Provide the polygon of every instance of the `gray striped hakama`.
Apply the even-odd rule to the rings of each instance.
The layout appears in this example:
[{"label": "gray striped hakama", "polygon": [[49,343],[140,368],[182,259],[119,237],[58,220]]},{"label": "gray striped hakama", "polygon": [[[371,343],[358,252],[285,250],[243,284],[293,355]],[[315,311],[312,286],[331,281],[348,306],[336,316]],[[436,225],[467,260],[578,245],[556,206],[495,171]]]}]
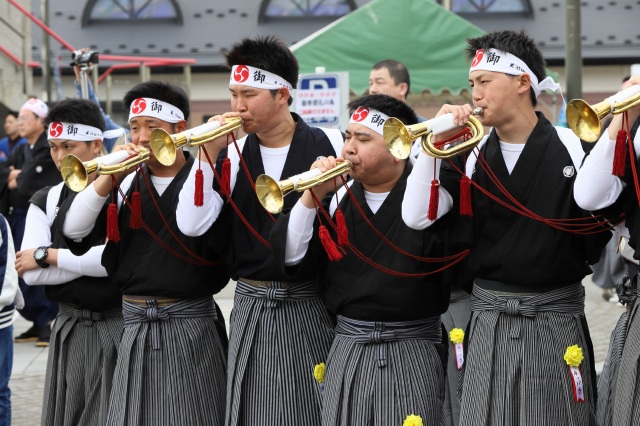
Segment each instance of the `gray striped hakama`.
[{"label": "gray striped hakama", "polygon": [[59,303],[59,313],[52,328],[47,364],[41,425],[46,426],[88,426],[101,425],[106,422],[112,379],[116,364],[118,348],[122,334],[123,326],[122,311],[118,309],[101,312],[95,312],[77,309],[67,304]]},{"label": "gray striped hakama", "polygon": [[226,425],[258,425],[262,426],[303,425],[313,426],[320,425],[320,388],[313,375],[315,366],[326,361],[334,334],[332,321],[318,295],[314,282],[295,284],[276,282],[255,282],[241,279],[237,282],[234,306],[231,316]]},{"label": "gray striped hakama", "polygon": [[125,326],[113,383],[107,425],[137,425],[170,426],[221,425],[224,418],[224,390],[226,382],[226,357],[216,327],[217,314],[212,296],[178,302],[166,304],[154,300],[133,303],[123,300],[123,311]]},{"label": "gray striped hakama", "polygon": [[[454,346],[449,340],[447,335],[445,338],[448,343],[448,354],[447,371],[444,406],[444,425],[449,426],[456,426],[459,424],[460,412],[460,402],[458,398],[458,385],[460,372],[457,367],[455,356]],[[448,334],[452,329],[459,328],[465,331],[471,317],[470,300],[470,295],[465,291],[458,289],[452,289],[448,310],[441,317],[443,326]]]},{"label": "gray striped hakama", "polygon": [[638,365],[640,361],[640,297],[637,297],[633,307],[628,317],[628,323],[625,340],[621,343],[623,346],[616,376],[613,380],[614,391],[613,400],[613,420],[612,424],[615,426],[635,426],[640,424],[640,381],[637,379],[640,372]]},{"label": "gray striped hakama", "polygon": [[597,424],[600,426],[608,426],[612,425],[613,415],[613,404],[615,392],[617,376],[624,345],[628,323],[629,313],[625,311],[619,319],[611,334],[610,342],[603,369],[598,381]]},{"label": "gray striped hakama", "polygon": [[441,425],[445,386],[444,353],[440,316],[421,321],[401,322],[377,322],[359,321],[339,316],[335,338],[326,366],[322,412],[322,426],[357,426],[364,425],[375,426],[402,425],[408,414],[420,415],[425,425]]},{"label": "gray striped hakama", "polygon": [[[471,303],[472,317],[470,325],[464,372],[460,424],[464,426],[501,425],[536,425],[590,426],[596,424],[596,413],[595,375],[591,342],[584,314],[584,289],[580,283],[542,294],[507,294],[484,290],[477,285],[483,285],[483,280],[476,280],[473,290]],[[575,400],[573,379],[569,367],[564,359],[566,348],[575,344],[582,348],[584,359],[579,367],[582,377],[585,400],[579,402]]]}]

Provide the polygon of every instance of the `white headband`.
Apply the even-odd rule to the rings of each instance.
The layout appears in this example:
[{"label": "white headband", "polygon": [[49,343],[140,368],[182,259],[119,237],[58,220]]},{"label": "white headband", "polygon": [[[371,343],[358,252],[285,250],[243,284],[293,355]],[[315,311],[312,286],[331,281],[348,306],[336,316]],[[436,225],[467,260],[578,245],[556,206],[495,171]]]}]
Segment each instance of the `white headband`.
[{"label": "white headband", "polygon": [[156,118],[169,123],[176,123],[185,119],[182,111],[176,107],[168,103],[152,98],[137,98],[131,103],[128,121],[130,122],[134,117],[143,116],[148,116]]},{"label": "white headband", "polygon": [[229,85],[239,84],[261,89],[276,90],[284,87],[288,89],[290,94],[292,92],[293,88],[291,84],[281,77],[273,73],[255,67],[244,65],[234,65],[231,72]]},{"label": "white headband", "polygon": [[61,139],[79,141],[92,141],[96,139],[110,138],[117,137],[124,133],[124,129],[120,128],[113,130],[103,132],[99,129],[95,127],[79,123],[53,122],[49,124],[47,135],[47,140],[56,139]]},{"label": "white headband", "polygon": [[377,110],[361,106],[356,109],[350,118],[349,123],[361,124],[369,128],[377,133],[381,135],[383,134],[383,128],[384,122],[390,117],[385,114]]},{"label": "white headband", "polygon": [[46,104],[42,100],[35,98],[31,98],[21,106],[20,110],[26,109],[31,111],[37,115],[38,117],[42,118],[46,117],[48,112],[48,108]]},{"label": "white headband", "polygon": [[543,90],[547,90],[556,91],[560,89],[560,85],[554,81],[551,77],[546,77],[542,82],[538,82],[538,78],[522,60],[512,54],[492,48],[485,51],[482,49],[477,50],[474,58],[471,64],[470,73],[477,70],[484,70],[512,75],[517,75],[528,74],[530,78],[532,87],[537,98]]}]

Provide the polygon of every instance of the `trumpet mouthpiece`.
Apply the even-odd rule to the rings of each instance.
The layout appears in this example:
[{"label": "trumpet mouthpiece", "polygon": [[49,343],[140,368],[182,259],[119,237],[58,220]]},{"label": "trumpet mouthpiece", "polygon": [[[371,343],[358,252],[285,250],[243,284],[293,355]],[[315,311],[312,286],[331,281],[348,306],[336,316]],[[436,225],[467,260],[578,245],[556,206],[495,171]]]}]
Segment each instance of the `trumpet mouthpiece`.
[{"label": "trumpet mouthpiece", "polygon": [[472,113],[473,115],[478,116],[482,116],[483,114],[483,108],[478,106],[477,106],[473,109]]}]

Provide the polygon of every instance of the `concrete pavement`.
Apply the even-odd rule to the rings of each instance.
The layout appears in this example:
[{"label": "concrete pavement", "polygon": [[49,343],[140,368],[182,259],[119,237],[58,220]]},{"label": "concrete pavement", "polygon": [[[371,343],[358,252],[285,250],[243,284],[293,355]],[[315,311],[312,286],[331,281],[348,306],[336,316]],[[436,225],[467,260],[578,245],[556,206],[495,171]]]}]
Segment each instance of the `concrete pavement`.
[{"label": "concrete pavement", "polygon": [[[48,349],[36,348],[34,343],[14,344],[14,364],[10,385],[12,392],[12,405],[13,419],[12,424],[16,426],[36,426],[40,424],[40,416],[43,397],[44,382]],[[587,278],[584,282],[586,290],[585,310],[593,342],[597,370],[600,371],[605,358],[611,332],[624,308],[618,304],[604,301],[601,295],[602,291]],[[230,314],[233,304],[233,295],[235,288],[235,284],[231,282],[216,298],[224,316],[228,327]],[[18,335],[28,329],[30,324],[17,315],[14,327],[14,335]]]}]

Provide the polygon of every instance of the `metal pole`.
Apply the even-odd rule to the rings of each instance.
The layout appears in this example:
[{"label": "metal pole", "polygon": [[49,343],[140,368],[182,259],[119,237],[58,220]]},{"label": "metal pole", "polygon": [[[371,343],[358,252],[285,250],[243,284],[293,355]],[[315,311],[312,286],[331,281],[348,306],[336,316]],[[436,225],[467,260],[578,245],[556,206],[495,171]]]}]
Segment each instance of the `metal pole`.
[{"label": "metal pole", "polygon": [[113,113],[113,109],[111,100],[112,84],[112,79],[111,75],[108,75],[106,79],[106,111],[107,115],[111,116]]},{"label": "metal pole", "polygon": [[[41,66],[43,75],[44,91],[43,89],[45,100],[47,102],[51,100],[51,90],[50,55],[49,36],[47,32],[43,32],[42,61]],[[44,24],[48,27],[48,0],[41,0],[41,12]]]},{"label": "metal pole", "polygon": [[189,99],[191,98],[192,82],[191,66],[189,65],[184,65],[185,85],[187,95]]},{"label": "metal pole", "polygon": [[88,78],[87,73],[89,69],[89,67],[85,64],[80,66],[80,78],[81,98],[83,99],[87,99],[89,98],[88,93]]},{"label": "metal pole", "polygon": [[30,22],[26,16],[27,15],[23,15],[22,20],[22,54],[23,66],[22,64],[23,72],[23,93],[26,95],[32,95],[32,77],[31,70],[28,64],[31,59],[31,35]]},{"label": "metal pole", "polygon": [[580,0],[567,0],[566,7],[566,34],[565,57],[565,66],[567,86],[567,99],[574,99],[582,97],[582,65],[581,42],[581,5]]},{"label": "metal pole", "polygon": [[94,64],[91,68],[92,74],[91,72],[92,80],[92,85],[96,98],[99,98],[98,74],[98,66]]}]

